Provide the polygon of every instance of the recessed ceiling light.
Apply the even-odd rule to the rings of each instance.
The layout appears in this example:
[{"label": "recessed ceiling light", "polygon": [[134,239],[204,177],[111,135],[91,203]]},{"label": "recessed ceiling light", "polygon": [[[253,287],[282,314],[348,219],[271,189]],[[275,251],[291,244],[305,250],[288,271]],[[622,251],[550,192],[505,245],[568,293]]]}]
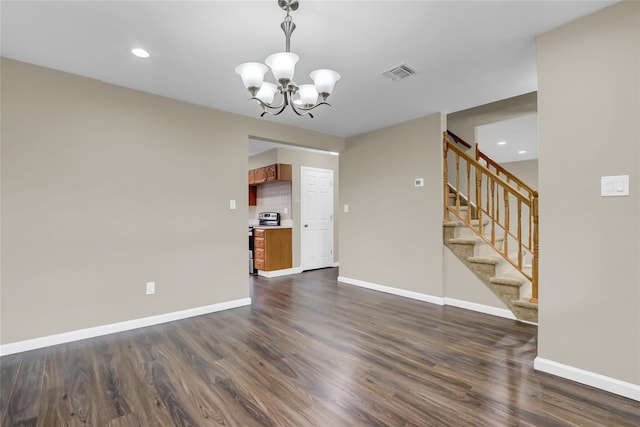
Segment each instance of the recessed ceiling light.
[{"label": "recessed ceiling light", "polygon": [[505,141],[501,141],[496,144],[498,145],[505,145],[508,143]]},{"label": "recessed ceiling light", "polygon": [[140,48],[133,48],[132,50],[131,48],[131,53],[136,56],[142,58],[147,58],[150,56],[149,52],[144,49]]},{"label": "recessed ceiling light", "polygon": [[519,149],[518,154],[525,154],[528,152],[525,150],[520,150]]}]

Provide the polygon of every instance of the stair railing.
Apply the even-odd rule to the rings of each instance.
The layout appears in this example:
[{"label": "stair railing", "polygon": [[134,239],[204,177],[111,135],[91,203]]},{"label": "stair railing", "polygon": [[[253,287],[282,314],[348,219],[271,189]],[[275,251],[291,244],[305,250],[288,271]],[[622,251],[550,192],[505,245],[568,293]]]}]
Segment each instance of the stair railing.
[{"label": "stair railing", "polygon": [[[476,158],[471,157],[449,140],[447,132],[443,132],[444,221],[449,223],[451,213],[465,224],[532,283],[532,296],[529,302],[538,303],[538,263],[539,255],[538,242],[539,208],[538,193],[476,148]],[[455,169],[450,183],[449,156],[452,156],[451,166]],[[531,272],[529,273],[525,260],[531,260]],[[510,244],[515,245],[515,250],[510,250]],[[468,194],[462,194],[465,187]],[[482,159],[487,165],[481,164]]]},{"label": "stair railing", "polygon": [[527,197],[532,198],[535,191],[525,183],[518,178],[481,151],[478,144],[476,143],[476,159],[479,163],[481,160],[485,162],[485,166],[489,169],[493,169],[494,173],[498,176],[503,178],[506,182],[515,186],[519,190],[524,193]]}]

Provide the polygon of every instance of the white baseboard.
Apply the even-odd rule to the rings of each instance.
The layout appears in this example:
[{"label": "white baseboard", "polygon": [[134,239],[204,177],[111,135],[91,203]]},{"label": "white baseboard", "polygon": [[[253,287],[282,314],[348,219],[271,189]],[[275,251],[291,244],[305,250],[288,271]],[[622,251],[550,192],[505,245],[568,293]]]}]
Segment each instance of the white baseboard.
[{"label": "white baseboard", "polygon": [[372,283],[356,279],[354,279],[342,276],[338,276],[338,281],[344,283],[382,292],[431,303],[439,305],[444,305],[444,300],[443,298],[401,289],[377,284]]},{"label": "white baseboard", "polygon": [[439,305],[447,305],[496,316],[513,320],[518,320],[510,310],[474,303],[452,298],[444,297],[439,297],[396,288],[372,283],[356,279],[340,276],[338,276],[338,281],[344,283],[400,296],[427,302]]},{"label": "white baseboard", "polygon": [[283,276],[302,273],[302,267],[295,267],[293,268],[285,269],[269,271],[258,270],[258,275],[263,277],[270,278],[278,277]]},{"label": "white baseboard", "polygon": [[514,320],[518,320],[513,313],[509,310],[481,304],[466,301],[452,298],[444,297],[444,305],[452,306],[486,314],[509,319]]},{"label": "white baseboard", "polygon": [[615,394],[634,400],[640,401],[640,385],[626,382],[602,375],[563,364],[539,357],[536,357],[534,361],[534,369],[567,379]]},{"label": "white baseboard", "polygon": [[21,341],[0,345],[0,355],[7,355],[65,343],[134,329],[168,322],[239,307],[251,304],[251,297],[226,302],[147,317],[89,328]]}]

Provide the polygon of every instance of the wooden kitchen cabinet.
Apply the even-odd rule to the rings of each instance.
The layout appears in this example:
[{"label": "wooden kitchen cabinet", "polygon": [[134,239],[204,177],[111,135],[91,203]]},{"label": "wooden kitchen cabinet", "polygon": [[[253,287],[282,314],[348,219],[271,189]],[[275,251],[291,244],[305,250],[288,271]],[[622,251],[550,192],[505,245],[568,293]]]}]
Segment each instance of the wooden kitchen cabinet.
[{"label": "wooden kitchen cabinet", "polygon": [[257,185],[267,183],[283,181],[292,181],[292,166],[289,164],[278,164],[280,163],[250,170],[248,173],[248,177],[249,185]]},{"label": "wooden kitchen cabinet", "polygon": [[292,166],[289,164],[274,164],[265,167],[253,169],[248,171],[249,196],[248,201],[249,206],[257,206],[257,185],[285,181],[292,181]]},{"label": "wooden kitchen cabinet", "polygon": [[277,180],[277,167],[275,163],[274,165],[270,165],[265,167],[266,182],[272,182]]},{"label": "wooden kitchen cabinet", "polygon": [[265,182],[266,182],[266,168],[262,167],[264,168],[258,168],[253,170],[254,174],[254,184],[261,184]]},{"label": "wooden kitchen cabinet", "polygon": [[254,231],[254,265],[257,270],[269,271],[292,268],[292,228],[256,228]]},{"label": "wooden kitchen cabinet", "polygon": [[253,185],[250,185],[248,191],[248,205],[251,206],[256,206],[257,204],[257,186]]}]

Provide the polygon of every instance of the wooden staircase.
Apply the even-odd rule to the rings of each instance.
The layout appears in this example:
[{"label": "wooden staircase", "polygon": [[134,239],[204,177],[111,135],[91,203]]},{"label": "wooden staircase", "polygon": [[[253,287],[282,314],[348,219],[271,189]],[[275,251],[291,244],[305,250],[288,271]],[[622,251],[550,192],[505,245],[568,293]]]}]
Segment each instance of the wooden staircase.
[{"label": "wooden staircase", "polygon": [[[444,243],[512,312],[518,319],[536,323],[538,315],[537,271],[538,259],[538,194],[476,148],[476,155],[473,159],[448,138],[449,132],[444,132],[444,182],[445,188],[443,238]],[[450,138],[459,143],[460,137]]]}]

